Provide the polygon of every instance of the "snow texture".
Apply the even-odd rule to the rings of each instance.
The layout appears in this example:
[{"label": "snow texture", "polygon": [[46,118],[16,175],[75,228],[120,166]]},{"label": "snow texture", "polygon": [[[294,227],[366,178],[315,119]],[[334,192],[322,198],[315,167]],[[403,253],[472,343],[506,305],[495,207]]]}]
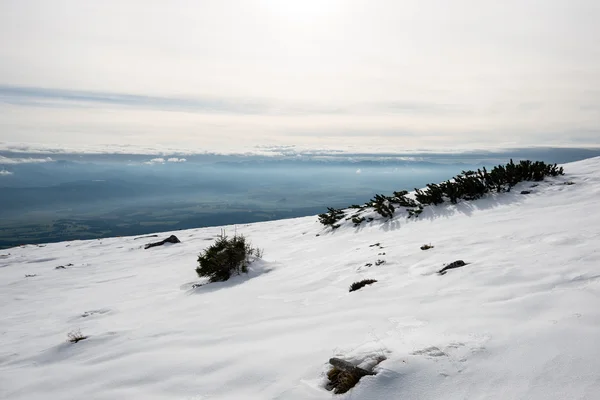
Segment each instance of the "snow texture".
[{"label": "snow texture", "polygon": [[[534,187],[526,181],[509,193],[489,195],[478,201],[429,207],[417,220],[399,216],[389,221],[377,220],[354,229],[349,223],[332,232],[311,217],[225,227],[228,234],[242,233],[264,252],[264,259],[252,265],[250,272],[225,282],[201,286],[194,270],[198,253],[211,244],[223,227],[205,228],[159,234],[159,240],[174,234],[183,242],[144,250],[144,244],[156,239],[127,237],[24,246],[0,251],[0,399],[63,399],[182,399],[197,400],[230,399],[445,399],[600,399],[600,157],[565,165],[566,176],[548,179]],[[339,357],[369,369],[381,357],[387,358],[375,367],[376,375],[364,377],[351,392],[336,396],[324,389],[329,358]],[[349,294],[349,284],[368,277],[379,282]],[[461,259],[468,263],[441,276],[436,274],[445,264]],[[76,343],[67,342],[67,334],[78,329],[89,338]],[[432,243],[435,248],[422,252],[420,245]]]}]

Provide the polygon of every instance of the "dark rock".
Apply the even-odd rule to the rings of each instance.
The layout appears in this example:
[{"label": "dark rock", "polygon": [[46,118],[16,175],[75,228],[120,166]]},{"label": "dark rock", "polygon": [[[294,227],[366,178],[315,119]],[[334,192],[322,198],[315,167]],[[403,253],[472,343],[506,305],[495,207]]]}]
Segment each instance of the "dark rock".
[{"label": "dark rock", "polygon": [[[375,375],[374,372],[360,368],[347,361],[336,358],[331,358],[329,361],[332,367],[327,373],[327,377],[329,381],[325,386],[326,390],[332,391],[336,394],[346,393],[356,385],[362,377],[369,375]],[[382,357],[377,360],[377,364],[383,361],[386,357]]]},{"label": "dark rock", "polygon": [[456,261],[451,263],[447,265],[439,271],[438,270],[438,274],[443,275],[448,271],[446,270],[462,267],[466,265],[468,265],[462,260],[458,260]]},{"label": "dark rock", "polygon": [[180,240],[174,235],[172,235],[165,239],[159,242],[150,243],[145,245],[145,249],[147,249],[153,247],[160,246],[166,243],[180,243]]},{"label": "dark rock", "polygon": [[147,236],[137,237],[133,239],[136,240],[140,239],[149,238],[158,237],[158,235],[149,235]]},{"label": "dark rock", "polygon": [[358,367],[347,361],[337,358],[332,358],[328,361],[332,366],[336,367],[341,370],[349,372],[354,373],[361,376],[371,375],[375,375],[375,373]]},{"label": "dark rock", "polygon": [[531,193],[531,191],[521,191],[520,194],[526,195]]}]

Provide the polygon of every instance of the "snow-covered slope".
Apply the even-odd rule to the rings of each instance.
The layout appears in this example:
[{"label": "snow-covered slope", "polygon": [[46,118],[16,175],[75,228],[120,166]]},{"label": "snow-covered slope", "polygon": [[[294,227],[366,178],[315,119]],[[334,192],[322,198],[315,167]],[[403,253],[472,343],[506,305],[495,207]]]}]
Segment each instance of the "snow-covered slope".
[{"label": "snow-covered slope", "polygon": [[[0,251],[0,399],[303,399],[499,399],[600,399],[600,158],[565,165],[566,176],[547,180],[534,188],[527,182],[508,194],[492,195],[476,202],[442,206],[426,210],[418,220],[399,218],[386,222],[374,222],[359,229],[344,226],[333,233],[323,229],[313,217],[236,226],[264,251],[264,261],[254,265],[250,275],[193,289],[197,254],[211,243],[221,227],[174,232],[183,243],[144,250],[143,245],[153,239],[117,238],[22,247]],[[348,394],[334,395],[323,388],[329,357],[336,356],[357,362],[382,355],[388,358],[377,367],[378,375],[366,377]],[[436,273],[444,264],[461,259],[469,264],[441,276]],[[349,294],[349,284],[364,278],[377,279],[377,283]],[[66,342],[68,332],[78,328],[90,338],[75,344]],[[426,252],[419,248],[427,242],[436,247]],[[518,194],[526,187],[530,195]]]}]

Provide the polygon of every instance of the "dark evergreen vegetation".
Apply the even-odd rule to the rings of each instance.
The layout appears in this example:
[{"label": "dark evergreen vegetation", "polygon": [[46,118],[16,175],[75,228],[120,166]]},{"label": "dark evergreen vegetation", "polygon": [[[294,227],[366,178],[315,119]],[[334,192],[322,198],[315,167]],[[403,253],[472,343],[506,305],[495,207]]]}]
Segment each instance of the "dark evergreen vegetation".
[{"label": "dark evergreen vegetation", "polygon": [[377,280],[371,279],[366,279],[361,281],[355,282],[350,286],[349,291],[350,292],[358,290],[367,285],[373,284],[373,283],[377,282]]},{"label": "dark evergreen vegetation", "polygon": [[263,254],[259,249],[253,248],[247,239],[242,235],[235,235],[229,239],[223,232],[214,243],[201,253],[198,258],[199,266],[195,269],[199,277],[208,277],[210,282],[219,282],[228,280],[232,274],[236,274],[245,273],[252,257],[260,258]]},{"label": "dark evergreen vegetation", "polygon": [[334,229],[338,227],[337,222],[344,218],[345,214],[342,210],[328,207],[328,213],[318,214],[319,222],[326,226],[330,226]]},{"label": "dark evergreen vegetation", "polygon": [[[526,159],[514,164],[512,158],[508,164],[496,166],[489,171],[484,167],[475,171],[464,171],[452,179],[438,184],[433,183],[427,184],[425,189],[415,189],[414,199],[407,197],[408,191],[394,192],[392,197],[378,194],[365,205],[352,205],[350,208],[359,210],[348,219],[352,221],[356,227],[366,220],[360,213],[370,208],[385,218],[392,218],[397,207],[404,207],[408,214],[408,218],[417,217],[423,212],[425,206],[442,204],[448,202],[455,204],[462,200],[476,200],[491,192],[501,193],[510,191],[517,184],[524,181],[541,181],[546,177],[564,175],[563,168],[553,164],[547,164],[541,161],[532,162]],[[328,208],[328,212],[319,215],[319,221],[326,226],[330,226],[335,229],[340,226],[338,222],[346,216],[344,210]],[[370,216],[366,221],[373,221]]]}]

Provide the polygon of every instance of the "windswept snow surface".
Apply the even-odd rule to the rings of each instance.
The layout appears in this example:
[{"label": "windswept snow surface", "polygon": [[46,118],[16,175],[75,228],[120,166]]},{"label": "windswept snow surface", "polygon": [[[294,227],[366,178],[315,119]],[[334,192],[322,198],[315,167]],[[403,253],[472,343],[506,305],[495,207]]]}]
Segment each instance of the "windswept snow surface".
[{"label": "windswept snow surface", "polygon": [[[212,399],[471,399],[600,399],[600,157],[565,165],[566,176],[548,179],[535,188],[527,181],[508,194],[491,195],[479,201],[428,208],[417,221],[399,217],[389,221],[375,221],[359,229],[347,225],[331,233],[311,217],[237,226],[237,232],[248,236],[256,247],[264,248],[264,260],[253,265],[251,273],[224,282],[194,288],[197,253],[209,245],[222,228],[208,228],[174,232],[183,242],[144,250],[143,245],[158,238],[117,238],[27,246],[0,251],[0,399]],[[343,395],[334,395],[323,388],[328,359],[333,356],[364,364],[381,355],[388,358],[376,367],[377,375],[364,377],[354,389]],[[350,294],[347,289],[352,282],[371,277],[379,281]],[[469,264],[441,276],[435,273],[446,264],[460,259]],[[68,332],[79,329],[90,338],[75,344],[66,342]],[[419,247],[427,243],[436,247],[423,252]]]}]

